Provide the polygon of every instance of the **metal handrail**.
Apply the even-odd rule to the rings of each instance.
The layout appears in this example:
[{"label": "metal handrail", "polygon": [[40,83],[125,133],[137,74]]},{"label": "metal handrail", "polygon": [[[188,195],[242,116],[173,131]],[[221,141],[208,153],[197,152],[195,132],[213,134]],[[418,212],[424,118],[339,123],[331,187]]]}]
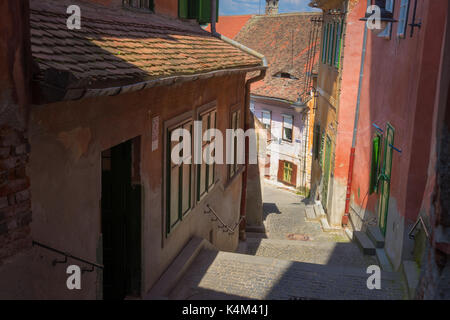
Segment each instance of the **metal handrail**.
[{"label": "metal handrail", "polygon": [[53,252],[60,254],[64,256],[64,260],[62,261],[56,259],[52,262],[53,266],[54,266],[59,263],[67,263],[67,259],[69,258],[82,262],[91,266],[93,268],[89,269],[83,269],[84,272],[90,272],[94,271],[94,267],[101,269],[104,269],[104,266],[75,256],[71,254],[54,248],[49,246],[33,240],[32,243],[33,246],[38,246],[46,249]]},{"label": "metal handrail", "polygon": [[228,226],[217,214],[210,206],[208,203],[206,206],[209,210],[210,211],[204,211],[205,215],[206,214],[212,213],[215,217],[216,218],[211,220],[214,221],[220,221],[218,222],[222,225],[221,226],[217,228],[223,229],[221,228],[225,229],[222,231],[227,232],[231,235],[234,234],[235,230],[237,227],[245,217],[243,216],[241,216],[239,220],[235,224],[233,227]]},{"label": "metal handrail", "polygon": [[409,238],[411,239],[415,239],[415,235],[413,235],[413,232],[418,225],[420,221],[421,225],[422,223],[422,227],[425,233],[427,238],[430,238],[427,228],[424,222],[422,217],[420,216],[408,234]]}]

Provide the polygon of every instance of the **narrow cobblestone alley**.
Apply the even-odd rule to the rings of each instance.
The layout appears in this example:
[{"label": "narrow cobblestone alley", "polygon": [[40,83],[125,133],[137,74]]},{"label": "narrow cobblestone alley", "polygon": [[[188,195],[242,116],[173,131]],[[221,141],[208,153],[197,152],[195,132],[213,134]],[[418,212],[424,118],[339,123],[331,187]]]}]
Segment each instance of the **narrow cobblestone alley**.
[{"label": "narrow cobblestone alley", "polygon": [[[401,276],[396,273],[382,271],[381,280],[381,290],[369,290],[365,284],[369,275],[366,272],[367,266],[378,263],[375,257],[364,256],[356,244],[350,241],[343,231],[324,232],[319,222],[306,222],[305,217],[305,205],[299,195],[267,183],[264,187],[264,218],[265,234],[248,232],[247,241],[241,243],[239,253],[220,252],[209,250],[202,250],[179,283],[171,292],[169,299],[298,299],[302,300],[313,299],[402,299],[404,294]],[[294,237],[300,240],[288,240]]]}]

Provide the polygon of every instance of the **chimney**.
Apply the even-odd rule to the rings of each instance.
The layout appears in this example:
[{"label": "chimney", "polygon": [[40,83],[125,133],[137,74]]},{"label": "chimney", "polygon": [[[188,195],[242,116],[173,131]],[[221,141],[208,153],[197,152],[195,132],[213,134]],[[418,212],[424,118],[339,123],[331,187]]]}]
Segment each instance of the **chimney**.
[{"label": "chimney", "polygon": [[277,14],[278,12],[278,4],[279,0],[266,0],[266,8],[265,13],[266,15],[270,15]]}]

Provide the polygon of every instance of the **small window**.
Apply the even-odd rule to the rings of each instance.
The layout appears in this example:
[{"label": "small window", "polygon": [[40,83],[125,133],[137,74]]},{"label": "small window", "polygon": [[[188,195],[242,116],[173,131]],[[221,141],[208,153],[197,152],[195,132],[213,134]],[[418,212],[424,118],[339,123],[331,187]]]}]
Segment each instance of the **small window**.
[{"label": "small window", "polygon": [[283,138],[282,136],[283,140],[290,142],[292,142],[293,138],[293,116],[289,115],[283,115],[283,129],[282,127],[283,133],[282,132]]},{"label": "small window", "polygon": [[267,140],[270,141],[271,139],[271,112],[267,111],[262,111],[261,114],[261,118],[263,126],[267,131],[266,130],[267,136]]},{"label": "small window", "polygon": [[[202,196],[209,192],[215,182],[215,171],[216,165],[215,163],[211,164],[206,163],[203,157],[205,153],[209,156],[209,152],[205,151],[206,149],[213,148],[215,141],[215,137],[210,137],[210,135],[206,141],[202,141],[202,159],[202,163],[197,165],[197,200],[199,201]],[[200,120],[202,123],[202,138],[207,130],[216,128],[216,109],[210,110],[200,115]],[[215,157],[215,149],[211,156]]]},{"label": "small window", "polygon": [[124,7],[129,7],[138,9],[142,9],[149,10],[153,11],[154,7],[154,5],[153,0],[123,0],[122,2]]},{"label": "small window", "polygon": [[[236,135],[234,136],[233,147],[233,163],[228,165],[229,171],[229,177],[230,179],[234,177],[237,173],[239,168],[239,166],[237,162],[238,158],[237,157],[238,145],[237,147],[238,140]],[[236,129],[241,129],[241,110],[237,110],[232,112],[231,117],[231,124],[230,126],[233,131],[238,130]]]},{"label": "small window", "polygon": [[[192,164],[185,163],[185,157],[190,157],[190,154],[185,150],[179,151],[186,154],[179,154],[183,160],[182,164],[177,164],[172,161],[171,156],[172,151],[175,146],[183,141],[183,137],[180,137],[179,141],[171,141],[172,133],[177,129],[186,129],[192,135],[192,121],[189,120],[167,130],[167,136],[166,169],[166,179],[167,187],[166,191],[167,209],[167,216],[166,225],[167,235],[182,220],[183,216],[189,212],[192,207],[192,187]],[[190,153],[192,154],[192,149]]]},{"label": "small window", "polygon": [[382,137],[378,134],[373,138],[372,143],[372,156],[371,165],[370,180],[369,193],[371,194],[375,192],[377,192],[378,180],[379,173],[380,167],[380,159],[381,145]]},{"label": "small window", "polygon": [[[387,26],[386,27],[382,32],[378,34],[378,37],[389,39],[391,38],[392,26],[392,22],[388,22]],[[393,13],[394,11],[394,0],[386,0],[386,2],[385,9],[390,12]]]},{"label": "small window", "polygon": [[407,26],[409,10],[409,0],[401,0],[400,7],[398,26],[397,32],[397,36],[403,38],[405,37]]}]

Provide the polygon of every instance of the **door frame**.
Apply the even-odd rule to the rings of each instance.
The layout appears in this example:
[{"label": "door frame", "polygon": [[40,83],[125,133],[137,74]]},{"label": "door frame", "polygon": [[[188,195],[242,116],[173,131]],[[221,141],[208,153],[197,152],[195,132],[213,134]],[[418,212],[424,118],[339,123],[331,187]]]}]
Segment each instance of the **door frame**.
[{"label": "door frame", "polygon": [[381,183],[380,194],[378,204],[378,225],[381,231],[384,236],[386,235],[386,229],[388,213],[389,206],[390,192],[390,183],[392,170],[392,166],[393,150],[391,145],[394,145],[395,133],[395,128],[388,122],[386,125],[386,134],[384,138],[384,144],[383,161],[382,168],[379,179]]}]

